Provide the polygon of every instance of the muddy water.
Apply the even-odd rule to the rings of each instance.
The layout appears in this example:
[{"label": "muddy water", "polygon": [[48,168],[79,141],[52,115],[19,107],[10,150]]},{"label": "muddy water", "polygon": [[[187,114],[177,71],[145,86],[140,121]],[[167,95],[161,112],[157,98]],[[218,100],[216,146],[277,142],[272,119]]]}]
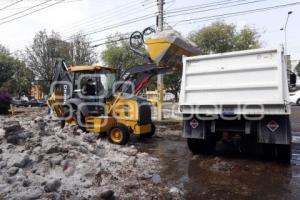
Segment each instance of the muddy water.
[{"label": "muddy water", "polygon": [[163,166],[160,176],[163,182],[168,185],[177,187],[184,192],[184,199],[249,199],[268,199],[272,200],[277,199],[290,199],[296,200],[300,199],[300,167],[277,163],[273,161],[267,161],[256,158],[243,158],[232,155],[204,156],[194,156],[188,150],[185,141],[179,137],[174,137],[170,138],[154,138],[150,141],[145,142],[139,145],[140,149],[149,153],[156,155],[160,160]]}]

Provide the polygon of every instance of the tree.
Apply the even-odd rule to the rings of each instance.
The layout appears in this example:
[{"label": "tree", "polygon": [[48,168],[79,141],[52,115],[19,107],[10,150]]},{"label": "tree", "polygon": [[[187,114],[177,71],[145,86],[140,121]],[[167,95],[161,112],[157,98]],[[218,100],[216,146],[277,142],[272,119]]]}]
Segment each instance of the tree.
[{"label": "tree", "polygon": [[85,64],[90,65],[97,62],[97,56],[93,49],[91,47],[90,42],[88,42],[88,40],[85,35],[79,34],[77,34],[72,37],[72,42],[71,40],[70,47],[71,51],[70,52],[73,66],[74,65]]},{"label": "tree", "polygon": [[79,34],[72,36],[69,42],[62,40],[59,34],[55,32],[51,32],[49,36],[45,30],[37,33],[34,38],[31,46],[26,48],[26,57],[27,63],[34,73],[34,74],[39,81],[43,89],[46,94],[48,92],[52,81],[54,77],[54,67],[55,63],[58,58],[63,58],[67,64],[72,65],[92,64],[92,63],[96,62],[96,55],[90,46],[90,44],[86,37]]},{"label": "tree", "polygon": [[171,73],[164,76],[164,82],[166,89],[167,87],[167,92],[169,92],[173,94],[176,102],[177,100],[178,102],[178,93],[180,90],[181,85],[181,81],[182,69],[178,67],[175,67],[174,69],[173,67]]},{"label": "tree", "polygon": [[204,54],[217,53],[221,53],[231,51],[235,51],[248,49],[252,49],[260,47],[260,43],[259,40],[260,36],[256,30],[246,26],[238,32],[235,25],[231,24],[227,24],[223,22],[215,22],[210,25],[199,30],[190,33],[189,38],[202,50]]},{"label": "tree", "polygon": [[234,50],[242,50],[251,49],[260,48],[261,45],[260,44],[259,39],[260,37],[257,31],[246,26],[236,35],[234,39],[235,43],[235,47]]},{"label": "tree", "polygon": [[33,75],[32,71],[28,68],[26,67],[25,63],[20,57],[20,55],[11,55],[10,51],[6,48],[1,45],[0,46],[0,69],[3,73],[0,74],[0,87],[8,91],[12,94],[17,95],[26,94],[26,95],[30,92],[31,84],[31,83],[33,79]]},{"label": "tree", "polygon": [[[117,69],[120,71],[122,71],[131,67],[135,65],[144,63],[145,62],[142,56],[140,56],[133,52],[130,48],[129,42],[128,41],[124,39],[124,37],[117,33],[118,34],[108,37],[106,48],[103,52],[102,51],[101,57],[105,64],[106,65]],[[114,41],[119,40],[118,43]]]},{"label": "tree", "polygon": [[34,80],[34,75],[32,71],[27,67],[26,66],[24,62],[22,62],[22,63],[16,70],[14,76],[14,80],[13,78],[12,84],[14,87],[14,94],[21,96],[22,95],[29,95],[30,93],[31,88],[33,80]]},{"label": "tree", "polygon": [[0,44],[0,54],[5,55],[10,55],[10,51],[4,46]]},{"label": "tree", "polygon": [[22,65],[22,63],[17,59],[12,56],[11,55],[8,49],[1,45],[0,46],[0,72],[1,70],[0,77],[0,88],[4,86],[3,85],[12,79],[16,69]]}]

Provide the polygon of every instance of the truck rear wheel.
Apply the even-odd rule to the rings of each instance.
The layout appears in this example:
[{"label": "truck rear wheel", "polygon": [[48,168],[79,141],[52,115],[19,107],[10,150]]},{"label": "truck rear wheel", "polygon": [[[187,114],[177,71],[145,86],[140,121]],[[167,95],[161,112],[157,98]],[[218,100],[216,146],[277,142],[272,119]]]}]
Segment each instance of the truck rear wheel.
[{"label": "truck rear wheel", "polygon": [[277,160],[281,162],[288,163],[290,162],[291,158],[291,146],[289,145],[276,145],[277,151]]},{"label": "truck rear wheel", "polygon": [[263,144],[263,155],[264,159],[269,160],[274,160],[276,158],[275,149],[276,148],[274,144]]},{"label": "truck rear wheel", "polygon": [[187,141],[188,146],[191,152],[195,154],[205,154],[203,155],[213,154],[215,152],[216,142],[211,140],[205,139],[200,139],[188,138]]},{"label": "truck rear wheel", "polygon": [[286,163],[289,163],[291,158],[291,146],[289,145],[285,145],[267,144],[263,144],[263,150],[264,158],[268,160],[275,160]]}]

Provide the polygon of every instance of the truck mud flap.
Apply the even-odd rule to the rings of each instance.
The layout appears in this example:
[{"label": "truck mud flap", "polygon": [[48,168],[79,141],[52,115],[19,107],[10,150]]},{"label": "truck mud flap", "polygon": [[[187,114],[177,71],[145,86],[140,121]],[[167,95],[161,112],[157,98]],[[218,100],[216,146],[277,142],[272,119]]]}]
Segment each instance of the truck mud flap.
[{"label": "truck mud flap", "polygon": [[259,121],[258,126],[258,138],[257,138],[259,143],[281,144],[291,144],[291,136],[290,121],[288,116],[266,116],[261,120]]},{"label": "truck mud flap", "polygon": [[184,120],[183,129],[183,137],[186,138],[204,139],[206,138],[205,125],[205,121],[199,120],[195,119],[197,118],[193,118],[189,120]]}]

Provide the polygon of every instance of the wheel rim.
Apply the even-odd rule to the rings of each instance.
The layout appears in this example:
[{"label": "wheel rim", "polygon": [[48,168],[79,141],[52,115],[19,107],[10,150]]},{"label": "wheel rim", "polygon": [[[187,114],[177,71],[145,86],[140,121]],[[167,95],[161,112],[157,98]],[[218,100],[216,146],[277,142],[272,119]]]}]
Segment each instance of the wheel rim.
[{"label": "wheel rim", "polygon": [[112,141],[117,143],[121,141],[122,141],[123,137],[122,131],[120,129],[116,128],[112,129],[111,133],[111,137]]}]

